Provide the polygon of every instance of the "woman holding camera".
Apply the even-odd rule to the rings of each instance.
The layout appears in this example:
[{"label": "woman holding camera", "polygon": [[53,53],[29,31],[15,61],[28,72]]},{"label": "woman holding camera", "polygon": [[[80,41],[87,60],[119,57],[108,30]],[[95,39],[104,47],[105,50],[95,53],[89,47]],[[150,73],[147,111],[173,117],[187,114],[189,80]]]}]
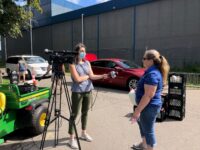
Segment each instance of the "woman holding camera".
[{"label": "woman holding camera", "polygon": [[154,126],[156,119],[157,114],[159,113],[162,105],[161,97],[161,93],[163,88],[163,85],[166,84],[169,70],[169,66],[167,61],[164,56],[160,55],[159,51],[153,50],[147,50],[144,55],[143,58],[143,65],[146,69],[145,73],[138,82],[136,92],[136,102],[138,105],[135,111],[134,112],[132,119],[133,122],[137,121],[139,126],[140,132],[142,138],[142,142],[133,146],[132,148],[136,150],[153,150],[153,149],[156,144],[156,140],[155,135]]},{"label": "woman holding camera", "polygon": [[[97,75],[93,74],[93,72],[90,63],[84,59],[86,55],[86,48],[84,44],[80,43],[75,46],[75,52],[79,52],[75,59],[75,63],[74,64],[70,64],[69,67],[71,73],[72,79],[72,106],[72,113],[71,118],[75,120],[77,116],[80,109],[81,109],[82,134],[80,138],[86,141],[90,142],[93,140],[91,136],[86,132],[88,113],[88,109],[89,111],[92,95],[92,91],[94,88],[91,80],[107,79],[108,78],[108,74]],[[69,145],[74,149],[78,149],[78,145],[76,139],[75,141],[74,129],[73,124],[69,123],[69,130],[68,132],[70,135]]]}]

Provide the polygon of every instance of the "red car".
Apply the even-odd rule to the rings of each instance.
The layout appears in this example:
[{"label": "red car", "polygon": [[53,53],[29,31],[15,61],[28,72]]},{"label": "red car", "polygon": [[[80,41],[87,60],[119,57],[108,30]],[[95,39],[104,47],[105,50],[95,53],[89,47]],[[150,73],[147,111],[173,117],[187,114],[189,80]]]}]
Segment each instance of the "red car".
[{"label": "red car", "polygon": [[114,78],[110,78],[103,80],[96,80],[92,82],[98,84],[99,84],[116,86],[125,88],[129,90],[131,88],[135,88],[138,80],[143,75],[145,70],[137,65],[129,61],[121,59],[109,58],[111,59],[99,59],[90,62],[93,70],[94,74],[99,74],[110,73],[111,71],[115,71],[116,73],[116,77]]}]

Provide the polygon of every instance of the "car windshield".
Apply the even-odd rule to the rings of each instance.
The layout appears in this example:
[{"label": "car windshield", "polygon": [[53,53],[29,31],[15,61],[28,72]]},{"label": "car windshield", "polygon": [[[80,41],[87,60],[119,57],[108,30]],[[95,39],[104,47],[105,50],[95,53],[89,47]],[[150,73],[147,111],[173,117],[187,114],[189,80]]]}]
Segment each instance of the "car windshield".
[{"label": "car windshield", "polygon": [[45,63],[45,60],[41,57],[37,56],[39,57],[24,57],[24,58],[27,63],[28,64],[32,64]]},{"label": "car windshield", "polygon": [[132,62],[125,60],[121,60],[117,62],[122,66],[122,67],[127,69],[132,68],[142,68],[140,66]]}]

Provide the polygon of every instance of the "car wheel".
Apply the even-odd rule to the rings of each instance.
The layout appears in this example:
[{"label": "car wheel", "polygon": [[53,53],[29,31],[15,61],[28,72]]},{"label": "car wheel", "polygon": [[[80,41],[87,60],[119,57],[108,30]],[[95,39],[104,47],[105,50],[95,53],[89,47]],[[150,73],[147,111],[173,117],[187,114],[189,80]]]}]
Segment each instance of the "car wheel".
[{"label": "car wheel", "polygon": [[137,78],[130,78],[127,83],[127,90],[129,90],[133,88],[134,90],[136,88],[138,80]]},{"label": "car wheel", "polygon": [[43,106],[39,106],[35,111],[33,114],[32,119],[32,131],[31,131],[32,133],[37,135],[38,134],[42,133],[44,129],[45,123],[46,118],[47,108]]}]

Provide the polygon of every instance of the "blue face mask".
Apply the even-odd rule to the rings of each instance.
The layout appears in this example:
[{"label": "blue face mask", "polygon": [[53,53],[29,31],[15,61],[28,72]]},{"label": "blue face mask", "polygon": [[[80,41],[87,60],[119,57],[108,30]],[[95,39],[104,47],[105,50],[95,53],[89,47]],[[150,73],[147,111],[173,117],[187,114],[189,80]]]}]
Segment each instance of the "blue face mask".
[{"label": "blue face mask", "polygon": [[84,52],[80,52],[79,54],[79,58],[82,59],[84,59],[86,55],[86,53]]}]

